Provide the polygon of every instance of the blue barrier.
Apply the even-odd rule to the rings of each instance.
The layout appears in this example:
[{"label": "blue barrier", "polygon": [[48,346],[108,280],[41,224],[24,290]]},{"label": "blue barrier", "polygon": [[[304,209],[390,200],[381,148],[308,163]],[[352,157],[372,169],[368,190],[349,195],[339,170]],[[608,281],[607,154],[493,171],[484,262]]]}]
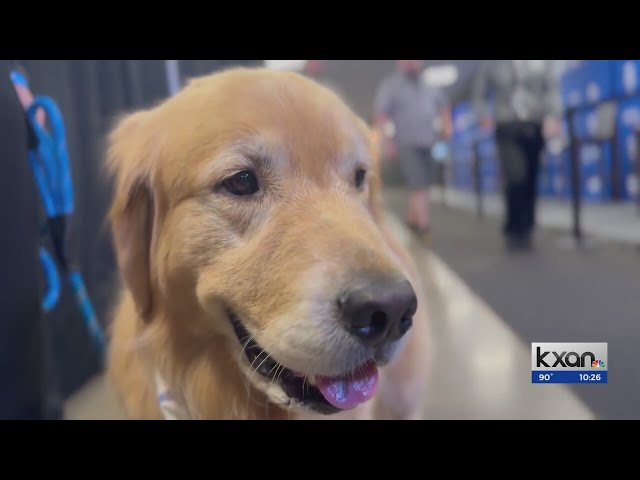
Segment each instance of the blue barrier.
[{"label": "blue barrier", "polygon": [[482,184],[482,189],[483,193],[496,193],[499,189],[499,173],[497,147],[494,137],[488,137],[478,141],[477,148],[477,152],[479,164],[479,173]]},{"label": "blue barrier", "polygon": [[640,93],[640,60],[613,60],[613,91],[615,96],[620,97],[631,96]]},{"label": "blue barrier", "polygon": [[583,66],[581,73],[584,78],[582,83],[584,90],[583,94],[585,103],[589,105],[593,105],[614,98],[614,63],[610,60],[585,60]]},{"label": "blue barrier", "polygon": [[579,145],[578,152],[579,165],[581,172],[581,195],[584,200],[593,203],[597,203],[611,200],[612,196],[612,169],[613,165],[612,158],[612,146],[611,142],[586,142]]},{"label": "blue barrier", "polygon": [[617,148],[618,170],[614,179],[621,197],[624,200],[633,200],[639,191],[639,183],[636,168],[636,164],[638,156],[638,142],[637,133],[640,129],[640,97],[633,97],[620,102],[618,110],[617,127]]},{"label": "blue barrier", "polygon": [[583,74],[584,64],[583,66],[583,61],[574,61],[567,69],[560,79],[560,87],[562,102],[565,108],[567,109],[577,108],[583,106],[586,102],[584,93],[585,91],[584,84],[585,78]]}]

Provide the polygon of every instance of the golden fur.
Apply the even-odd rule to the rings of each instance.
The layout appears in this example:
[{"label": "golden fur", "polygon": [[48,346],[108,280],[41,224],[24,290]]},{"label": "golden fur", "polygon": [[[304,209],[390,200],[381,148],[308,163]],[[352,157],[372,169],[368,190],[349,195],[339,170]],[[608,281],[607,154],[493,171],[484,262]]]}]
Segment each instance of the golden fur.
[{"label": "golden fur", "polygon": [[[110,217],[119,268],[125,284],[116,308],[111,334],[108,371],[130,419],[161,419],[153,376],[157,371],[195,419],[254,419],[317,418],[313,413],[285,408],[277,403],[240,368],[241,347],[233,333],[224,308],[236,309],[261,346],[277,355],[280,362],[301,372],[322,373],[337,371],[353,361],[350,341],[329,328],[327,306],[339,291],[369,274],[408,277],[418,295],[418,312],[392,363],[381,368],[379,391],[374,399],[357,408],[325,418],[420,418],[424,401],[428,348],[427,321],[418,276],[409,255],[384,226],[380,203],[380,178],[367,127],[333,92],[298,74],[256,69],[236,69],[193,80],[182,92],[150,110],[134,113],[122,119],[111,134],[108,167],[116,182]],[[228,196],[218,188],[223,178],[244,168],[255,168],[266,187],[253,199]],[[357,164],[367,168],[366,186],[358,191],[350,182]]]}]

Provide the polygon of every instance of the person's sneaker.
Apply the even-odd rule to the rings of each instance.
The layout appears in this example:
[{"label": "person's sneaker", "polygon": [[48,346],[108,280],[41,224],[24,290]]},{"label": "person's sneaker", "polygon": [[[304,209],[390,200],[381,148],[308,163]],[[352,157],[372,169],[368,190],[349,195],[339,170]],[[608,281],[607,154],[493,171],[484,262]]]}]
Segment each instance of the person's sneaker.
[{"label": "person's sneaker", "polygon": [[430,227],[422,228],[415,225],[405,220],[405,225],[409,228],[418,239],[420,241],[426,246],[429,247],[432,245],[432,239]]},{"label": "person's sneaker", "polygon": [[414,232],[416,236],[421,243],[427,247],[431,247],[433,242],[430,228],[428,227],[426,228],[414,228]]},{"label": "person's sneaker", "polygon": [[409,221],[408,220],[404,220],[404,224],[406,228],[415,233],[417,229],[417,226]]},{"label": "person's sneaker", "polygon": [[523,252],[532,250],[533,248],[531,236],[527,235],[528,236],[510,236],[506,237],[507,250],[515,252]]}]

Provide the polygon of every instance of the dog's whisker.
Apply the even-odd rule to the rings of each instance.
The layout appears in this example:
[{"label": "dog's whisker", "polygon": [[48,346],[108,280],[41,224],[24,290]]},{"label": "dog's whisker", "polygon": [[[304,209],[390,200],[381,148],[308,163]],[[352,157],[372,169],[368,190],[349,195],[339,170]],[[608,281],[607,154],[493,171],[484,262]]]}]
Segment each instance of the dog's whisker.
[{"label": "dog's whisker", "polygon": [[250,334],[246,341],[243,344],[241,350],[239,354],[239,362],[242,358],[243,353],[244,354],[247,347],[256,336],[264,331],[266,327],[262,327],[257,330],[252,334]]},{"label": "dog's whisker", "polygon": [[[267,353],[268,347],[266,347],[261,349],[258,355],[256,355],[249,366],[249,375],[246,376],[245,383],[249,392],[251,388],[251,380],[253,379],[254,375],[267,360],[271,357],[271,353]],[[271,378],[271,374],[275,368],[276,370],[276,374],[281,367],[280,375],[284,372],[285,367],[277,361],[276,364],[272,367],[267,376]],[[264,330],[264,327],[253,334],[249,338],[244,344],[242,351],[243,353],[248,345],[255,336]],[[264,403],[258,402],[256,398],[250,399],[250,393],[248,393],[247,402],[252,401],[268,409],[269,402]],[[273,385],[275,381],[280,379],[274,375],[271,380],[270,384]],[[254,368],[255,361],[259,359],[263,357],[260,363]],[[268,345],[273,344],[270,341]]]},{"label": "dog's whisker", "polygon": [[[278,362],[277,362],[274,367],[272,367],[271,371],[270,370],[269,375],[273,370],[273,368],[276,368],[276,374],[277,372],[279,367],[283,365]],[[274,374],[270,382],[270,386],[273,386],[275,379],[276,378]]]},{"label": "dog's whisker", "polygon": [[251,385],[248,376],[245,376],[244,383],[247,396],[246,407],[247,411],[250,411],[251,393]]},{"label": "dog's whisker", "polygon": [[306,372],[303,378],[303,387],[302,385],[303,399],[306,391],[307,391],[306,388],[307,375]]},{"label": "dog's whisker", "polygon": [[[247,377],[247,382],[249,385],[249,390],[251,387],[251,382],[250,380],[252,379],[253,375],[257,370],[259,366],[254,370],[252,369],[254,362],[266,351],[263,349],[258,356],[256,356],[252,362],[249,367],[249,374]],[[250,394],[249,396],[249,401],[250,399]],[[268,354],[267,357],[268,359]]]},{"label": "dog's whisker", "polygon": [[[273,368],[276,368],[276,373],[277,375],[278,369],[283,365],[279,362],[271,369],[270,374],[272,370],[273,372]],[[273,386],[274,383],[276,378],[276,376],[275,374],[271,379],[270,385]]]},{"label": "dog's whisker", "polygon": [[[309,371],[308,369],[305,373],[303,381],[303,398],[305,393],[305,392],[308,393],[309,391],[309,382],[307,381],[308,379]],[[306,391],[305,389],[305,383],[306,385]]]},{"label": "dog's whisker", "polygon": [[286,368],[287,367],[283,367],[285,366],[281,364],[281,367],[280,372],[277,376],[277,380],[279,383],[281,375],[283,374]]},{"label": "dog's whisker", "polygon": [[[267,376],[270,377],[271,377],[271,373],[273,372],[274,368],[278,368],[280,364],[279,362],[275,364],[269,372]],[[273,381],[273,378],[272,379]]]},{"label": "dog's whisker", "polygon": [[[250,375],[245,377],[245,388],[247,395],[247,400],[246,405],[247,411],[249,411],[250,403],[252,402],[251,393],[251,389],[252,387],[250,379]],[[241,349],[239,361],[242,361],[242,356],[247,346],[251,341],[258,333],[262,331],[262,329],[258,329],[254,334],[250,336]],[[260,356],[256,356],[251,364],[249,368],[250,372],[254,361]],[[261,354],[265,351],[263,350]]]},{"label": "dog's whisker", "polygon": [[[264,362],[268,360],[271,355],[269,352],[266,356],[258,366],[254,369],[254,373],[257,372],[264,363]],[[264,349],[261,353],[261,354],[264,353]],[[258,358],[260,357],[256,357],[256,359]]]},{"label": "dog's whisker", "polygon": [[364,365],[364,360],[363,360],[361,355],[359,355],[359,359],[358,363],[359,363],[358,369],[360,374],[363,375],[365,374]]}]

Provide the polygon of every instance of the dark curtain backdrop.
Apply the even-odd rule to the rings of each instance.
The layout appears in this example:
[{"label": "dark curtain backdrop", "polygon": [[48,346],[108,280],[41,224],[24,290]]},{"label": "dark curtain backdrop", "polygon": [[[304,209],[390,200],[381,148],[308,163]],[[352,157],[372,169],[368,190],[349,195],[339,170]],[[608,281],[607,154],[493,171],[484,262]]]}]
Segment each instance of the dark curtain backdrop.
[{"label": "dark curtain backdrop", "polygon": [[[103,325],[107,325],[109,308],[113,299],[116,273],[108,228],[105,222],[110,195],[110,187],[102,173],[105,134],[113,124],[114,118],[125,112],[153,105],[168,95],[167,79],[164,60],[22,60],[22,64],[27,69],[33,93],[51,96],[59,105],[65,120],[69,153],[73,171],[76,205],[71,227],[77,259],[85,279],[89,293]],[[99,371],[98,358],[82,322],[82,318],[69,291],[67,287],[55,311],[46,317],[52,327],[57,374],[65,397],[71,394],[90,377]],[[182,80],[236,65],[256,65],[262,62],[253,60],[179,60],[179,67]]]}]

